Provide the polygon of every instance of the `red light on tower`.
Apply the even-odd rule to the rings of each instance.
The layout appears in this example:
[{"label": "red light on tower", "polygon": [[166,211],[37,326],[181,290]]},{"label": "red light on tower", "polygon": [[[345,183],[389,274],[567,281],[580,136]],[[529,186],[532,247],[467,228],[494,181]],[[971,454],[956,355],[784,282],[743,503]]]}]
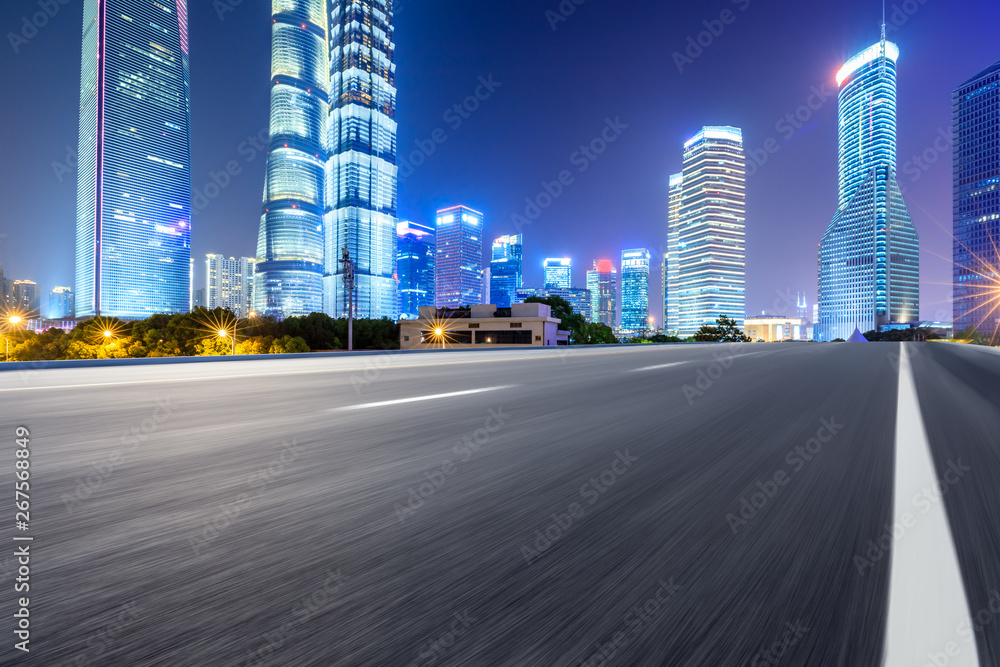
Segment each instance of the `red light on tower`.
[{"label": "red light on tower", "polygon": [[614,271],[614,267],[613,263],[609,260],[599,260],[597,264],[597,271],[604,273],[609,273]]}]

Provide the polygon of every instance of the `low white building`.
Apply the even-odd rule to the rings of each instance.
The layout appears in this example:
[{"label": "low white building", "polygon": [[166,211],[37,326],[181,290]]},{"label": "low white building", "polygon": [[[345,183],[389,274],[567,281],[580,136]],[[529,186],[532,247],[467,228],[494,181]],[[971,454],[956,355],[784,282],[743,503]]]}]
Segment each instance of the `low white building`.
[{"label": "low white building", "polygon": [[747,317],[744,321],[744,332],[754,341],[762,340],[766,342],[803,341],[808,339],[808,324],[804,319],[776,316],[762,316],[758,317]]},{"label": "low white building", "polygon": [[427,349],[479,347],[515,347],[568,345],[570,332],[559,329],[562,320],[552,317],[550,306],[539,303],[512,304],[511,308],[498,309],[496,305],[476,305],[463,309],[420,307],[420,319],[400,321],[400,349]]}]

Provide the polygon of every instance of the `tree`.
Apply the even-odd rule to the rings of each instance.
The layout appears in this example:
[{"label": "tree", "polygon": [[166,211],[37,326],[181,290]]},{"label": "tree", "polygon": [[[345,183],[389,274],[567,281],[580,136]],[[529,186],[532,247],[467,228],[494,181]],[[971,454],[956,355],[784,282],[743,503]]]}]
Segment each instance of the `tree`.
[{"label": "tree", "polygon": [[587,325],[586,318],[581,314],[576,313],[566,300],[559,296],[541,297],[534,296],[526,298],[525,303],[540,303],[551,306],[552,316],[561,320],[560,329],[570,331],[570,344],[587,344],[588,335],[586,329]]},{"label": "tree", "polygon": [[716,326],[703,325],[695,335],[694,338],[696,342],[752,342],[751,338],[745,335],[743,331],[738,328],[736,321],[721,314],[716,321]]},{"label": "tree", "polygon": [[283,354],[306,353],[310,352],[310,348],[302,338],[289,336],[286,335],[282,338],[273,341],[270,350],[270,354]]},{"label": "tree", "polygon": [[613,331],[607,324],[601,323],[585,323],[582,333],[581,341],[579,344],[593,345],[614,344],[618,344],[618,340]]}]

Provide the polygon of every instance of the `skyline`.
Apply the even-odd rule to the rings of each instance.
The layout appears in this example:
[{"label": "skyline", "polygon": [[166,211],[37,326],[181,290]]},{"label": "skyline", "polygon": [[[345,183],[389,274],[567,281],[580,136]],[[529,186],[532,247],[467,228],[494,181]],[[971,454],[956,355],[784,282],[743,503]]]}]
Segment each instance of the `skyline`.
[{"label": "skyline", "polygon": [[[801,10],[766,28],[776,9],[749,3],[681,10],[655,10],[652,23],[667,30],[654,54],[666,89],[692,90],[683,106],[646,103],[657,94],[640,89],[644,107],[656,109],[657,122],[649,124],[642,109],[602,99],[567,118],[551,110],[557,96],[569,95],[569,103],[588,89],[575,74],[562,72],[553,50],[586,62],[593,56],[571,46],[587,41],[601,19],[588,3],[552,30],[541,9],[499,12],[494,8],[455,8],[439,25],[404,1],[396,18],[401,156],[444,126],[448,136],[400,186],[400,218],[430,224],[434,205],[461,201],[486,213],[486,239],[518,232],[508,220],[525,197],[535,197],[563,169],[570,168],[574,146],[599,135],[606,118],[619,118],[628,129],[567,188],[533,225],[525,228],[525,285],[541,284],[541,260],[548,256],[570,255],[579,268],[629,247],[649,247],[655,256],[650,301],[659,301],[659,248],[666,243],[667,176],[679,170],[679,146],[705,123],[743,126],[748,157],[748,315],[770,308],[782,293],[803,291],[815,303],[815,245],[836,203],[836,92],[833,74],[851,54],[869,42],[881,16],[871,2]],[[922,239],[922,319],[947,319],[951,271],[950,258],[950,156],[934,147],[950,124],[950,90],[996,60],[996,53],[975,34],[998,10],[981,2],[948,8],[926,3],[898,26],[889,5],[890,37],[901,45],[899,174]],[[255,223],[244,216],[246,189],[259,194],[264,162],[244,140],[266,123],[266,92],[254,67],[241,67],[229,78],[256,82],[241,90],[241,100],[263,94],[264,104],[224,113],[205,113],[218,92],[205,86],[206,71],[228,61],[209,52],[230,44],[232,30],[259,20],[257,8],[242,4],[219,20],[211,7],[192,8],[192,117],[195,199],[205,192],[206,172],[221,172],[228,159],[236,160],[242,172],[204,210],[195,209],[193,256],[213,251],[235,256],[254,255]],[[51,163],[64,159],[65,151],[40,136],[41,175],[36,180],[39,235],[18,228],[20,199],[9,196],[19,174],[3,179],[12,220],[0,230],[0,260],[9,278],[36,280],[44,289],[73,282],[58,259],[67,253],[60,243],[32,245],[41,237],[58,239],[67,226],[50,220],[67,193],[75,197],[69,176],[59,183]],[[496,20],[498,33],[527,26],[526,38],[549,44],[538,48],[548,64],[543,73],[513,78],[522,60],[505,63],[495,44],[478,44],[462,64],[448,50],[417,43],[416,26],[433,29],[428,37],[467,22],[472,35]],[[515,143],[523,153],[526,141],[544,152],[511,175],[496,143],[509,143],[511,134],[494,129],[513,108],[531,111],[539,124],[519,129]],[[732,5],[737,19],[680,74],[671,57],[702,24]],[[74,12],[65,7],[37,37],[3,58],[16,60],[15,81],[37,58],[54,57],[52,39]],[[776,128],[784,113],[809,100],[811,87],[824,88],[832,94],[788,141]],[[487,100],[456,129],[444,122],[441,110],[479,89]],[[771,69],[769,79],[752,75],[733,53],[760,39],[762,31],[777,39],[768,52],[755,53],[755,69]],[[252,51],[268,70],[269,37],[251,28],[238,51],[243,62]],[[796,42],[794,26],[823,26],[811,32],[809,54],[793,67],[786,62]],[[960,23],[963,50],[942,63],[939,57],[956,31],[938,36],[939,25]],[[908,156],[937,150],[935,163],[924,173]],[[17,2],[2,10],[12,26],[32,4]],[[544,82],[557,84],[541,102],[524,93]],[[776,139],[780,150],[754,162],[769,136]],[[210,133],[237,137],[220,151],[210,150],[222,140],[204,139]],[[772,193],[775,179],[795,183],[778,198]],[[221,121],[257,118],[257,127],[245,132],[246,125]],[[210,44],[199,40],[208,27],[221,35]],[[626,84],[603,81],[602,96]],[[490,94],[479,76],[500,85]],[[66,129],[54,122],[53,136]],[[582,287],[583,269],[573,282]]]}]

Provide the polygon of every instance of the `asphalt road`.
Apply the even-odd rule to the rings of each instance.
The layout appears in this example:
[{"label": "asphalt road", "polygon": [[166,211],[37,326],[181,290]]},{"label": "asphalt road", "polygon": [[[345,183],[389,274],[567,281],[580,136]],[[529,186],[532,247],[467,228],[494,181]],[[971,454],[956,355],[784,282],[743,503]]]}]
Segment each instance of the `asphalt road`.
[{"label": "asphalt road", "polygon": [[[30,536],[30,654],[14,650],[16,543],[0,557],[0,664],[145,666],[340,665],[427,667],[434,665],[833,665],[882,666],[893,549],[876,548],[894,518],[893,496],[899,344],[756,344],[466,352],[0,373],[0,446],[5,483],[13,487],[17,425],[30,429],[31,520],[28,532],[14,530],[13,488],[0,506],[11,516],[7,536]],[[969,469],[943,495],[971,615],[976,627],[944,629],[983,665],[1000,665],[1000,591],[1000,353],[944,344],[915,344],[908,348],[934,466],[942,476],[953,462]]]}]

